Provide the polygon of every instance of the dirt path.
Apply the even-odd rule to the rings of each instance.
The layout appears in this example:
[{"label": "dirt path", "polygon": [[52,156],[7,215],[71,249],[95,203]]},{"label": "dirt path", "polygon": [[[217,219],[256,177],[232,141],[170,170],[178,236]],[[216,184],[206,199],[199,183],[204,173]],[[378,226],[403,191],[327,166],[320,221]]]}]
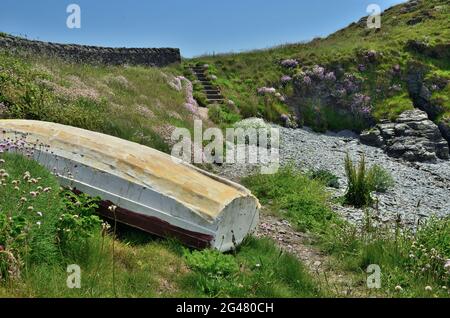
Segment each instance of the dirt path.
[{"label": "dirt path", "polygon": [[268,215],[267,211],[262,210],[260,223],[256,233],[256,237],[267,237],[273,239],[282,250],[296,256],[303,263],[322,285],[328,291],[335,297],[366,297],[371,296],[369,290],[365,287],[364,282],[358,281],[357,277],[351,273],[346,273],[335,268],[332,257],[323,253],[316,247],[312,246],[313,240],[311,235],[305,233],[297,232],[288,221],[279,218],[274,216]]}]

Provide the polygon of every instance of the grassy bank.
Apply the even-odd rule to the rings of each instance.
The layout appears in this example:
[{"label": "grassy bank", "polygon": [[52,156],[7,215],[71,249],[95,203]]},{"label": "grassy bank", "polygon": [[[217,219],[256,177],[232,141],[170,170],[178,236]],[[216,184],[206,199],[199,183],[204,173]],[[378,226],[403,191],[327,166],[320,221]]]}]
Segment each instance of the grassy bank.
[{"label": "grassy bank", "polygon": [[365,286],[368,275],[366,271],[369,265],[376,264],[381,268],[381,289],[375,292],[378,296],[393,297],[449,297],[450,279],[450,270],[444,266],[450,257],[450,218],[432,219],[420,224],[417,231],[408,230],[400,224],[383,226],[378,224],[368,214],[363,228],[350,224],[333,213],[330,208],[324,185],[307,177],[290,166],[273,175],[256,175],[246,178],[243,182],[258,196],[268,209],[287,219],[301,231],[308,231],[315,239],[315,245],[332,258],[332,267],[357,276],[357,284]]},{"label": "grassy bank", "polygon": [[193,114],[184,106],[186,97],[184,88],[178,91],[168,83],[178,74],[175,66],[163,68],[108,66],[70,63],[54,58],[31,56],[25,53],[12,53],[0,50],[0,118],[16,118],[31,119],[55,122],[74,126],[104,133],[143,144],[167,152],[169,149],[168,145],[173,127],[193,128]]},{"label": "grassy bank", "polygon": [[[209,64],[209,72],[217,78],[215,81],[221,88],[225,97],[234,101],[237,107],[236,112],[243,117],[263,117],[270,121],[280,121],[280,115],[290,112],[296,112],[301,122],[318,130],[330,129],[334,130],[349,129],[360,130],[368,125],[355,115],[354,111],[343,107],[337,107],[337,103],[350,104],[363,95],[370,98],[370,115],[376,120],[395,118],[400,112],[413,108],[413,102],[408,91],[408,77],[415,65],[427,70],[425,82],[433,78],[450,79],[450,66],[447,54],[449,34],[448,3],[442,0],[420,1],[419,6],[409,9],[403,4],[391,8],[382,14],[381,30],[367,29],[365,20],[355,23],[325,38],[317,38],[308,43],[288,44],[268,49],[241,53],[232,53],[198,57],[189,63]],[[339,89],[330,88],[330,83],[322,82],[319,86],[321,91],[311,96],[304,96],[303,89],[309,85],[302,82],[305,72],[314,71],[314,66],[323,67],[327,73],[332,71],[331,82],[346,76],[359,86],[358,95],[344,97],[335,97],[340,94]],[[450,110],[447,87],[433,92],[432,102],[441,106],[441,117],[450,118]],[[259,94],[257,90],[263,87],[272,87],[287,98],[285,102],[268,94]],[[441,49],[441,55],[414,49],[411,41],[422,43],[429,51]],[[324,83],[329,88],[324,90]]]}]

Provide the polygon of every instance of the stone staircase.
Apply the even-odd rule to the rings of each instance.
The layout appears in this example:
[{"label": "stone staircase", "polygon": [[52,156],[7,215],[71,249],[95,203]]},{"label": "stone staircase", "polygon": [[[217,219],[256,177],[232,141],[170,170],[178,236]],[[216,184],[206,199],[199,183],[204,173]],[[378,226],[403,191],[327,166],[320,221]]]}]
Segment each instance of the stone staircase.
[{"label": "stone staircase", "polygon": [[213,84],[207,75],[207,68],[198,64],[197,66],[190,67],[194,75],[203,86],[203,91],[205,94],[209,105],[214,104],[224,104],[224,98],[219,88]]}]

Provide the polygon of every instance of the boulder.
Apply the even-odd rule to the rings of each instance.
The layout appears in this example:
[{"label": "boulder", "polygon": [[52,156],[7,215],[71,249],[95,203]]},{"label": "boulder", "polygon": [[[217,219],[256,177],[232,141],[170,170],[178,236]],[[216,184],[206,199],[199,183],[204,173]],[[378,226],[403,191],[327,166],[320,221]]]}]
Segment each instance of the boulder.
[{"label": "boulder", "polygon": [[397,118],[395,122],[384,122],[379,124],[374,128],[361,134],[360,139],[362,143],[372,146],[383,148],[389,156],[415,162],[421,162],[436,161],[437,158],[444,159],[449,159],[449,146],[447,142],[443,137],[438,126],[428,119],[427,114],[421,110],[415,109],[403,113]]},{"label": "boulder", "polygon": [[438,125],[438,126],[443,137],[450,143],[450,120],[444,121],[446,120],[442,120]]}]

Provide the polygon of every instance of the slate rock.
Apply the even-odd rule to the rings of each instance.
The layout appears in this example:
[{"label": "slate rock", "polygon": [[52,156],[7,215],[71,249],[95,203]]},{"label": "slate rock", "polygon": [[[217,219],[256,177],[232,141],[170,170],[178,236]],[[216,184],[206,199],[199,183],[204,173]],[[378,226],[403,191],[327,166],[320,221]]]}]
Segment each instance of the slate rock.
[{"label": "slate rock", "polygon": [[396,158],[401,158],[407,161],[416,162],[435,162],[438,158],[443,159],[449,159],[449,146],[447,142],[443,137],[437,125],[432,122],[424,111],[416,109],[402,113],[394,122],[386,122],[377,125],[374,129],[364,132],[360,136],[360,140],[363,144],[383,148],[389,156]]}]

